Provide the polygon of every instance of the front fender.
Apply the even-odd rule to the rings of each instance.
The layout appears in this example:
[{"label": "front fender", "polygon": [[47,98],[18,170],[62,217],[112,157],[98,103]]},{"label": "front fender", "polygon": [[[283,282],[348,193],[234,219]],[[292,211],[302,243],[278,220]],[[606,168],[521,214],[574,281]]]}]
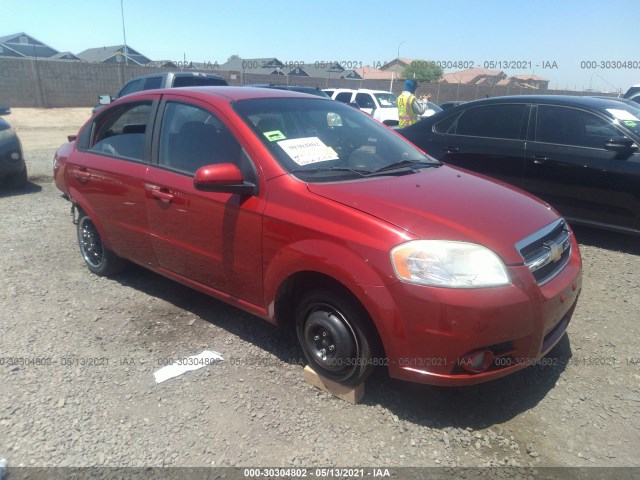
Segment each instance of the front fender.
[{"label": "front fender", "polygon": [[[264,270],[265,302],[270,320],[275,320],[275,300],[279,290],[286,280],[297,273],[306,272],[320,273],[335,280],[349,290],[365,308],[383,340],[385,351],[389,348],[384,340],[399,334],[398,330],[404,330],[394,302],[385,283],[384,274],[373,268],[368,258],[364,258],[345,246],[340,245],[324,240],[302,240],[286,246],[273,255]],[[398,280],[394,278],[385,279],[387,284]]]}]

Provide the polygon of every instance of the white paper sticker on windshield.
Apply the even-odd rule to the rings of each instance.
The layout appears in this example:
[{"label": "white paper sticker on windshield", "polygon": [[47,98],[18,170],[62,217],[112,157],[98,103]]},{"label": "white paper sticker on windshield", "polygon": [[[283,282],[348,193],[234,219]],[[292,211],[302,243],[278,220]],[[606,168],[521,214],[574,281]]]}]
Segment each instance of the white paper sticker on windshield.
[{"label": "white paper sticker on windshield", "polygon": [[607,109],[607,111],[613,115],[616,119],[621,120],[638,121],[639,119],[631,113],[625,110],[619,109]]},{"label": "white paper sticker on windshield", "polygon": [[305,138],[292,139],[279,141],[278,144],[296,164],[303,166],[314,163],[332,160],[338,160],[339,158],[336,152],[330,147],[326,145],[317,137],[309,137]]}]

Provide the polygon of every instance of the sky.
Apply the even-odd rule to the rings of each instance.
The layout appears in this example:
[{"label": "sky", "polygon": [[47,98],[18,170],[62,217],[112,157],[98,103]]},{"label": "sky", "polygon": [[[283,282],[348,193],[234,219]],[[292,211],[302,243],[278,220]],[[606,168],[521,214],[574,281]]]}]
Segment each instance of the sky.
[{"label": "sky", "polygon": [[550,80],[550,88],[581,90],[590,88],[605,92],[627,89],[631,84],[640,84],[640,53],[635,36],[637,0],[531,0],[527,2],[506,0],[405,0],[398,2],[371,0],[364,2],[327,0],[323,1],[241,0],[103,0],[99,2],[91,0],[0,0],[0,36],[24,32],[60,51],[80,52],[88,48],[123,44],[123,15],[127,44],[153,60],[191,61],[223,64],[233,53],[245,58],[275,57],[284,63],[338,61],[347,66],[378,66],[397,57],[435,61],[446,67],[445,73],[461,70],[460,66],[492,67],[511,75],[532,73]]}]

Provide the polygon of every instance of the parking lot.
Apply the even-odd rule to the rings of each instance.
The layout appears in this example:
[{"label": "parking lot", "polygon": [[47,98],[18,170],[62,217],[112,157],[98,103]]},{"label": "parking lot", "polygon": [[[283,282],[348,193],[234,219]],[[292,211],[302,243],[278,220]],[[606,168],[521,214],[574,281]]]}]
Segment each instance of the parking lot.
[{"label": "parking lot", "polygon": [[[0,307],[3,328],[0,334],[0,456],[13,465],[38,466],[389,466],[640,466],[637,453],[640,440],[640,239],[580,227],[575,231],[581,247],[584,272],[583,291],[566,337],[537,365],[490,383],[464,388],[428,387],[389,379],[380,371],[367,381],[363,402],[354,406],[312,388],[302,379],[303,357],[293,337],[248,314],[135,266],[108,280],[89,273],[79,253],[69,205],[51,183],[51,162],[55,149],[90,116],[86,109],[16,109],[8,118],[19,130],[31,179],[25,191],[1,191]],[[174,359],[192,356],[205,350],[219,351],[226,360],[156,385],[152,373]]]}]

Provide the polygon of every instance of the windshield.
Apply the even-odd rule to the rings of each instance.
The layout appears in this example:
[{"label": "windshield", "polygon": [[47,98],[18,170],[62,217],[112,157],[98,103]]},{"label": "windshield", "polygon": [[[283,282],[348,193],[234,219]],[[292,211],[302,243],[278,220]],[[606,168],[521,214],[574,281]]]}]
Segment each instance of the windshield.
[{"label": "windshield", "polygon": [[374,94],[381,108],[397,108],[397,96],[392,93],[376,93]]},{"label": "windshield", "polygon": [[616,102],[617,105],[604,108],[609,117],[614,117],[614,124],[617,124],[629,130],[637,136],[640,136],[640,108],[637,108],[631,104],[626,102]]},{"label": "windshield", "polygon": [[383,174],[377,171],[386,167],[400,165],[394,169],[390,168],[383,171],[385,175],[396,171],[410,172],[421,166],[431,166],[441,164],[426,156],[410,144],[361,111],[336,101],[317,99],[304,99],[269,98],[236,101],[233,106],[235,110],[254,131],[283,167],[305,181],[326,181],[359,178],[369,174]]}]

